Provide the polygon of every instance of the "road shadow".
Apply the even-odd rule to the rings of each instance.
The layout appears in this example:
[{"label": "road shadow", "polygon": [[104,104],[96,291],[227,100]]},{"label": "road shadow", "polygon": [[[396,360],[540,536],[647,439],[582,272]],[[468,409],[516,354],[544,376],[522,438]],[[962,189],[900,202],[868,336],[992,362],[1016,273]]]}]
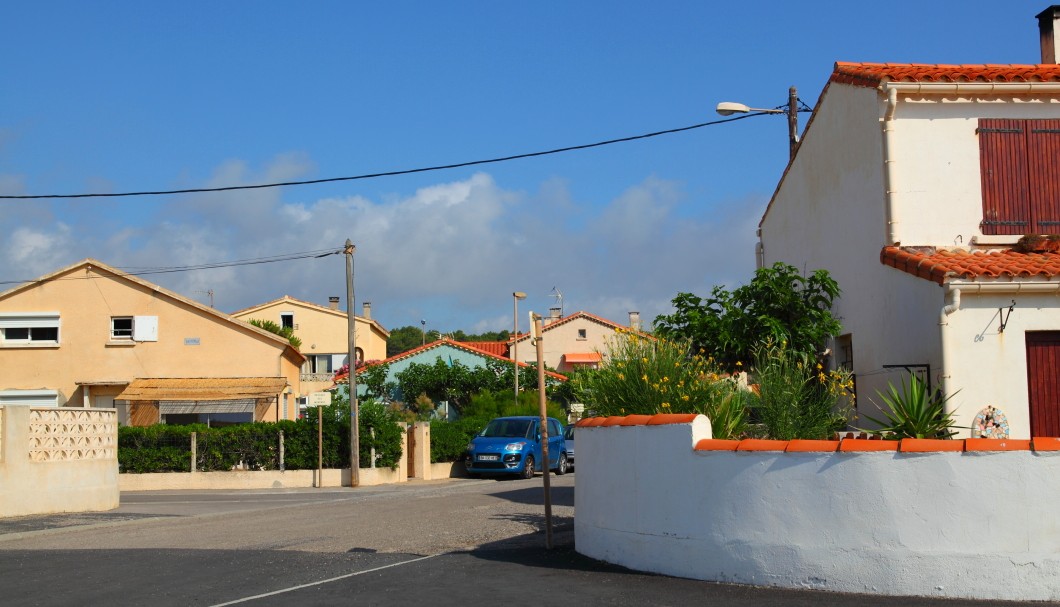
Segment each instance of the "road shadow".
[{"label": "road shadow", "polygon": [[[543,505],[544,501],[544,494],[542,486],[538,486],[499,492],[490,494],[496,497],[518,503],[534,505]],[[552,486],[550,491],[551,495],[551,504],[558,506],[574,506],[574,486]]]}]

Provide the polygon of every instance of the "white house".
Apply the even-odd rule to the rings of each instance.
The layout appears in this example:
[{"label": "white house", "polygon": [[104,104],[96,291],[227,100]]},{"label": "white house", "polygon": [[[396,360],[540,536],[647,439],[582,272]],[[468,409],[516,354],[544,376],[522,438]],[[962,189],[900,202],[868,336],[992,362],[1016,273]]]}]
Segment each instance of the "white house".
[{"label": "white house", "polygon": [[846,331],[832,343],[832,364],[854,370],[859,414],[879,415],[873,399],[909,369],[952,396],[948,404],[962,428],[959,438],[1008,434],[1012,438],[1060,435],[1060,255],[1052,238],[1028,238],[1024,235],[1060,235],[1060,68],[1054,29],[1060,10],[1056,5],[1038,16],[1042,31],[1042,65],[944,65],[872,63],[837,63],[814,109],[798,149],[780,181],[759,226],[759,266],[781,261],[806,269],[826,268],[844,291],[833,309]]}]

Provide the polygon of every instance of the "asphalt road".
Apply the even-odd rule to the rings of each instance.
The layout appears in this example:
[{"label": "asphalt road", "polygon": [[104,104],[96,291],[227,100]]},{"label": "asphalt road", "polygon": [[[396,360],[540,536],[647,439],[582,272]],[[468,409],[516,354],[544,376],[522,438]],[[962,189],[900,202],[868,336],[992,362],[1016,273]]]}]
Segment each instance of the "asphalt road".
[{"label": "asphalt road", "polygon": [[109,512],[0,519],[0,605],[109,605],[204,605],[464,605],[493,604],[742,606],[877,605],[911,606],[996,605],[1000,603],[885,597],[771,589],[693,581],[638,573],[583,557],[574,551],[574,475],[553,478],[554,549],[545,549],[542,480],[456,479],[378,487],[331,489],[125,493],[117,510]]}]

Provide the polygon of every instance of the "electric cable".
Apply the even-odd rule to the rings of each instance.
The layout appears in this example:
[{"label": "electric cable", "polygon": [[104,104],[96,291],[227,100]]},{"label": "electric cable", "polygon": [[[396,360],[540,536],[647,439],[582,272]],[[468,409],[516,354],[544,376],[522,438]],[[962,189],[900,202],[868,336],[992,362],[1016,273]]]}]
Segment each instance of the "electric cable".
[{"label": "electric cable", "polygon": [[258,184],[207,188],[197,188],[108,193],[50,194],[26,195],[0,195],[0,199],[18,200],[33,199],[69,199],[167,195],[218,192],[285,187],[370,179],[460,168],[556,154],[599,147],[688,131],[709,126],[733,122],[769,113],[757,112],[687,126],[586,144],[563,147],[549,150],[518,154],[494,158],[417,168],[339,177]]}]

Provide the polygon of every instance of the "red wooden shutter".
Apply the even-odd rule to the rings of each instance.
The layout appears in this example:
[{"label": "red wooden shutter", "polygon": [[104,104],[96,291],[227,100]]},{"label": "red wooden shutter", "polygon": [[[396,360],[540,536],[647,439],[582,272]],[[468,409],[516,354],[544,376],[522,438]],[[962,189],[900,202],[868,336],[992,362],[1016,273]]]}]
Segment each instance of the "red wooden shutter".
[{"label": "red wooden shutter", "polygon": [[1060,120],[1027,120],[1027,146],[1031,225],[1031,233],[1042,234],[1060,234]]},{"label": "red wooden shutter", "polygon": [[981,174],[983,202],[983,217],[981,228],[984,234],[1027,234],[1030,228],[1030,214],[1028,194],[1028,172],[1025,130],[1025,121],[1010,119],[980,119],[978,131],[980,144]]},{"label": "red wooden shutter", "polygon": [[1031,436],[1060,437],[1060,332],[1051,331],[1047,332],[1026,332],[1028,389],[1030,412]]}]

